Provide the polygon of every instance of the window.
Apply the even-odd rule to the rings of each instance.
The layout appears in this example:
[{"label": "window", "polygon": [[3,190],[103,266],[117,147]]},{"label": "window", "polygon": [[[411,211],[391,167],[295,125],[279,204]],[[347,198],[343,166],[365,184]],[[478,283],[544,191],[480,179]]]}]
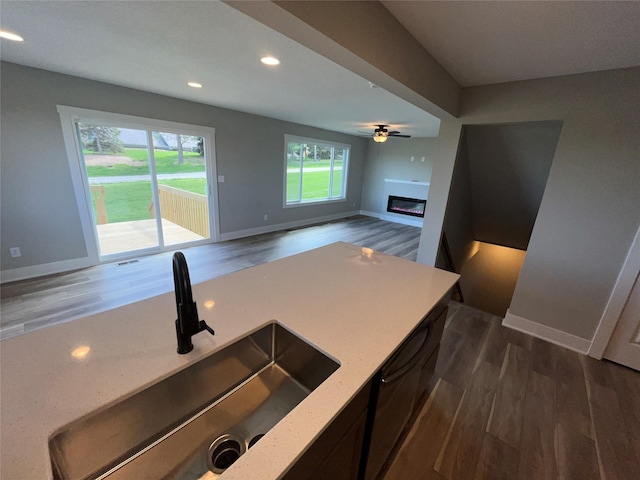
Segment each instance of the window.
[{"label": "window", "polygon": [[344,200],[346,196],[346,184],[349,152],[351,146],[300,137],[285,135],[285,206],[294,206],[313,203]]},{"label": "window", "polygon": [[144,252],[173,250],[179,246],[208,243],[219,236],[215,181],[210,180],[215,178],[214,132],[212,128],[68,107],[58,106],[78,204],[82,216],[83,228],[90,255],[100,261],[129,257]]}]

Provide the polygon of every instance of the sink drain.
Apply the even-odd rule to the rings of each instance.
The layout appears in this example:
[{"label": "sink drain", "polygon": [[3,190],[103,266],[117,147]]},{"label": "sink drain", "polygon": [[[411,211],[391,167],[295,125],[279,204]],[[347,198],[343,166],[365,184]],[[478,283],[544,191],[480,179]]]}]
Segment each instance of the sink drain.
[{"label": "sink drain", "polygon": [[233,434],[225,434],[215,440],[209,447],[207,457],[208,468],[214,473],[219,474],[223,472],[237,460],[244,452],[244,442]]}]

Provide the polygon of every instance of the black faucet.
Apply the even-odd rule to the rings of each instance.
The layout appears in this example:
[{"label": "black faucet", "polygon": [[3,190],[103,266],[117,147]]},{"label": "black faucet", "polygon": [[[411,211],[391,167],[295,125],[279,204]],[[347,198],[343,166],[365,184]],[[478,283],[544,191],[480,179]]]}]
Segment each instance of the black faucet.
[{"label": "black faucet", "polygon": [[193,349],[192,336],[204,330],[206,330],[213,335],[215,334],[214,330],[207,325],[204,320],[199,320],[196,304],[193,300],[189,273],[186,260],[182,252],[176,252],[173,256],[173,271],[177,312],[178,317],[175,321],[178,347],[176,351],[180,354],[185,354],[189,352]]}]

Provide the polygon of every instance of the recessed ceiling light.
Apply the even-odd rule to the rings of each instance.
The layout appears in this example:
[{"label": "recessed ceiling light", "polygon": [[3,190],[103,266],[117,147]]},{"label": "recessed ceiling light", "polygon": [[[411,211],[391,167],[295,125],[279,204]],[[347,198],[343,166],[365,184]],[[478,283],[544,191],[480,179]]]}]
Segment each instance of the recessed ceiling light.
[{"label": "recessed ceiling light", "polygon": [[266,56],[261,58],[261,62],[266,65],[273,66],[278,65],[281,63],[280,62],[277,58],[269,56]]},{"label": "recessed ceiling light", "polygon": [[23,37],[20,36],[14,33],[6,31],[7,30],[0,30],[0,38],[3,38],[8,40],[20,42],[24,41]]},{"label": "recessed ceiling light", "polygon": [[195,82],[188,82],[187,85],[193,88],[202,88],[202,84]]}]

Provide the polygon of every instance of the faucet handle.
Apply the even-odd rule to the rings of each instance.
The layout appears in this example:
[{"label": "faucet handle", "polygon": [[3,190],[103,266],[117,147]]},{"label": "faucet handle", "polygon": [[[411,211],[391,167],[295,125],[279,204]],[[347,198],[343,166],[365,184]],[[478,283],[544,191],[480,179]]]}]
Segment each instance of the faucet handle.
[{"label": "faucet handle", "polygon": [[204,330],[208,331],[211,335],[215,335],[215,333],[213,329],[207,325],[205,321],[204,320],[200,320],[199,323],[199,331],[203,331]]}]

